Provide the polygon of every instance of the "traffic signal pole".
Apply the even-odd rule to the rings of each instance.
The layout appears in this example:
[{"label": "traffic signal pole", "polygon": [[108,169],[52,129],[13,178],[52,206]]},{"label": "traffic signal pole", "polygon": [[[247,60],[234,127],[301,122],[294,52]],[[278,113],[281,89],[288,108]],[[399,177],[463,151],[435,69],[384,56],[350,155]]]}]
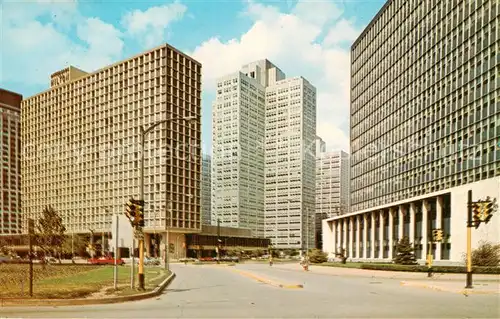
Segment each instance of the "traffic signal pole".
[{"label": "traffic signal pole", "polygon": [[469,190],[468,193],[467,216],[467,265],[466,284],[465,288],[473,288],[472,283],[472,248],[471,246],[473,221],[472,218],[473,203],[472,202],[472,190]]},{"label": "traffic signal pole", "polygon": [[[144,237],[142,233],[138,240],[139,256],[138,279],[138,290],[145,290],[144,261]],[[140,152],[141,156],[140,161],[140,201],[144,202],[144,153],[145,135],[146,133],[143,127],[141,125],[140,130],[141,135],[140,140],[141,148]],[[138,230],[140,229],[137,225],[136,228]]]}]

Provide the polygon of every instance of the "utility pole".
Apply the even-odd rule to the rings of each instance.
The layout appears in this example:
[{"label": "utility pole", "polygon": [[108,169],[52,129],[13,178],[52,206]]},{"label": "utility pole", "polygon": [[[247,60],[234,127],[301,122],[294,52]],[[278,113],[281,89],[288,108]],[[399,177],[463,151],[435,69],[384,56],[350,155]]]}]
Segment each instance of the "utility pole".
[{"label": "utility pole", "polygon": [[115,242],[114,261],[114,287],[115,291],[117,289],[118,273],[118,265],[117,261],[119,257],[118,255],[119,249],[118,250],[119,240],[119,216],[120,215],[116,214],[115,237]]},{"label": "utility pole", "polygon": [[169,201],[166,213],[166,237],[164,251],[165,249],[164,264],[164,269],[169,272],[169,255],[170,251],[169,238],[170,231],[169,226],[170,228],[171,212],[171,202],[169,199]]},{"label": "utility pole", "polygon": [[217,264],[221,263],[220,262],[220,229],[220,218],[218,218],[217,221],[217,247],[216,253],[217,251]]},{"label": "utility pole", "polygon": [[135,239],[133,235],[132,239],[131,256],[131,260],[130,279],[130,288],[133,289],[135,285]]},{"label": "utility pole", "polygon": [[467,265],[466,284],[465,288],[473,288],[472,283],[472,249],[471,245],[472,235],[472,229],[473,225],[472,214],[473,207],[472,198],[472,190],[468,191],[467,215],[467,244],[466,242],[467,248]]},{"label": "utility pole", "polygon": [[33,297],[33,253],[32,240],[34,229],[34,220],[30,218],[28,220],[28,236],[29,256],[29,293],[30,297]]}]

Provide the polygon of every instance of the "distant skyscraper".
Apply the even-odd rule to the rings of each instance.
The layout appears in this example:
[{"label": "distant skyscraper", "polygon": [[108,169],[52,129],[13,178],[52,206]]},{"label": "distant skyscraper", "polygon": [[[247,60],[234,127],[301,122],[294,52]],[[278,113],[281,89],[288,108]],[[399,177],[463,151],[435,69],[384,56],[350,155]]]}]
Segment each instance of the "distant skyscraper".
[{"label": "distant skyscraper", "polygon": [[319,136],[317,137],[316,138],[316,157],[317,157],[322,153],[326,152],[326,144]]},{"label": "distant skyscraper", "polygon": [[267,84],[278,79],[284,78],[284,74],[266,59],[243,66],[241,71],[225,76],[217,80],[216,100],[213,104],[213,133],[212,182],[212,223],[216,224],[217,219],[221,220],[221,225],[251,229],[254,236],[263,236],[264,232],[264,154],[265,132],[265,88]]},{"label": "distant skyscraper", "polygon": [[316,95],[315,88],[301,77],[286,79],[285,74],[268,60],[260,60],[243,66],[240,71],[217,80],[217,98],[213,106],[212,220],[220,219],[222,225],[251,228],[255,235],[264,236],[271,239],[276,248],[302,248],[314,246],[315,156],[315,148],[308,150],[309,146],[314,145],[316,136]]},{"label": "distant skyscraper", "polygon": [[344,214],[349,213],[349,154],[343,151],[334,151],[332,152],[325,152],[317,154],[316,165],[316,214],[315,218],[316,234],[316,239],[317,247],[321,249],[321,230],[322,220],[328,218]]},{"label": "distant skyscraper", "polygon": [[201,195],[201,205],[202,223],[206,225],[210,225],[211,223],[211,163],[211,155],[204,154],[202,158],[202,172]]},{"label": "distant skyscraper", "polygon": [[315,206],[315,153],[316,125],[316,88],[301,76],[278,81],[266,89],[266,128],[265,163],[265,237],[270,238],[276,248],[307,249],[315,246],[314,220]]},{"label": "distant skyscraper", "polygon": [[0,153],[2,160],[2,171],[0,187],[0,235],[13,234],[20,233],[22,225],[21,220],[21,156],[20,117],[22,96],[16,93],[1,89],[0,90]]}]

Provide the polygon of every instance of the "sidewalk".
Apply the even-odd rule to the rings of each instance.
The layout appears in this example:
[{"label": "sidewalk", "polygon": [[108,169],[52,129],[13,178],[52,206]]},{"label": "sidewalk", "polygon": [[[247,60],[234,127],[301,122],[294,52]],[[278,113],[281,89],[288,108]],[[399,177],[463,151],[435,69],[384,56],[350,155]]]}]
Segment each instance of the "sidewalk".
[{"label": "sidewalk", "polygon": [[430,289],[438,291],[456,293],[465,295],[474,294],[500,294],[500,282],[479,283],[477,282],[474,284],[472,289],[466,289],[463,282],[451,281],[414,281],[401,281],[401,286],[406,286]]},{"label": "sidewalk", "polygon": [[[448,281],[455,282],[462,282],[458,284],[462,286],[465,281],[465,274],[447,274],[435,273],[432,278],[428,278],[426,273],[408,272],[388,271],[370,270],[351,268],[346,268],[323,266],[317,266],[311,265],[309,268],[312,273],[322,274],[336,276],[348,276],[374,278],[381,278],[405,280],[421,280],[433,282],[444,282]],[[500,283],[500,275],[474,274],[473,277],[474,284],[486,282]],[[272,267],[290,271],[303,271],[301,266],[297,263],[293,263],[291,264],[276,264]]]}]

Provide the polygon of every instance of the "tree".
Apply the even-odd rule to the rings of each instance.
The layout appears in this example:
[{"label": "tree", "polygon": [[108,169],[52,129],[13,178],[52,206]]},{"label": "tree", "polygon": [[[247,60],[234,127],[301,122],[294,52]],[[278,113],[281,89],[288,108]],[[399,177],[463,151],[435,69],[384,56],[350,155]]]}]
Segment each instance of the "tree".
[{"label": "tree", "polygon": [[82,256],[86,255],[86,250],[89,243],[89,239],[84,236],[80,236],[82,235],[75,234],[72,239],[72,235],[66,235],[62,246],[62,253],[65,255],[72,255],[72,252],[74,252],[75,256]]},{"label": "tree", "polygon": [[312,249],[310,253],[309,254],[309,261],[312,263],[323,263],[328,261],[327,254],[321,250],[319,249]]},{"label": "tree", "polygon": [[43,251],[45,255],[52,256],[56,256],[56,252],[60,259],[60,256],[65,238],[65,233],[66,229],[61,218],[55,210],[50,205],[43,210],[42,215],[36,226],[35,239],[35,244]]},{"label": "tree", "polygon": [[408,265],[416,265],[417,263],[416,258],[414,254],[414,249],[410,242],[408,236],[404,236],[398,243],[396,249],[397,254],[393,261],[397,264]]},{"label": "tree", "polygon": [[495,267],[500,265],[500,244],[494,244],[485,241],[481,241],[478,248],[472,251],[472,265],[477,266],[491,266]]}]

